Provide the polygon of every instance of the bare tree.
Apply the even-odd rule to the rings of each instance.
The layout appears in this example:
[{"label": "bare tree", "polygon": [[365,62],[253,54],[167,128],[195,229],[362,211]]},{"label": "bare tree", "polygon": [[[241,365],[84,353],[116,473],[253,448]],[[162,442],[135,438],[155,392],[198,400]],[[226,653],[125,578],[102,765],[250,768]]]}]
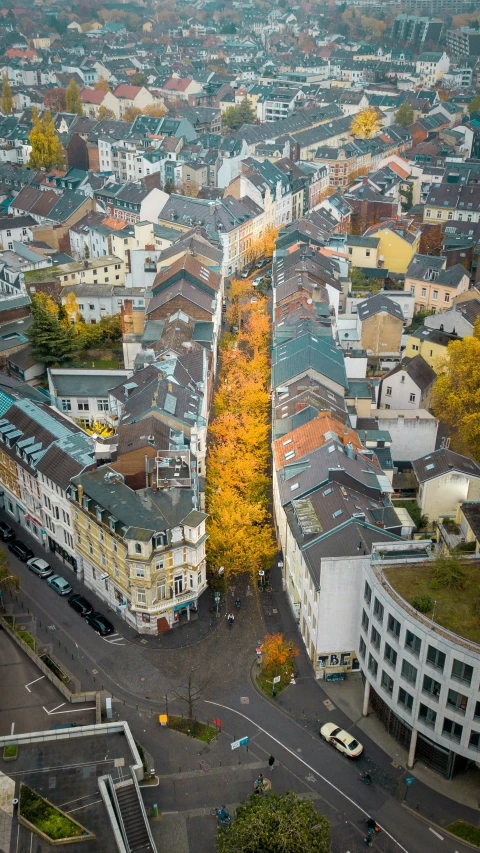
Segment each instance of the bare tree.
[{"label": "bare tree", "polygon": [[202,697],[204,691],[210,681],[210,675],[200,682],[196,681],[195,677],[197,668],[193,666],[189,673],[187,683],[183,689],[174,688],[174,692],[177,698],[186,702],[188,709],[188,716],[189,720],[194,720],[194,709],[196,704]]}]

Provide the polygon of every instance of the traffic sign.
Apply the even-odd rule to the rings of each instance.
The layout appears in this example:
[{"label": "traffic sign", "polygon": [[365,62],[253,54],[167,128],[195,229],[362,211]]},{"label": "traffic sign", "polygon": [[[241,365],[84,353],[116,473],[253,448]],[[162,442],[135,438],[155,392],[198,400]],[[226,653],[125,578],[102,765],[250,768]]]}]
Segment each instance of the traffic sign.
[{"label": "traffic sign", "polygon": [[222,728],[222,721],[218,718],[212,718],[212,722],[217,728],[221,730]]},{"label": "traffic sign", "polygon": [[415,777],[406,777],[404,780],[404,781],[407,786],[411,786],[414,781],[415,781]]},{"label": "traffic sign", "polygon": [[276,684],[280,682],[281,680],[281,676],[275,676],[273,679],[273,684]]},{"label": "traffic sign", "polygon": [[249,741],[249,737],[244,737],[240,739],[231,743],[231,750],[233,750],[239,748],[240,746],[247,745]]},{"label": "traffic sign", "polygon": [[264,576],[265,572],[262,570],[259,571],[259,576],[262,577]]}]

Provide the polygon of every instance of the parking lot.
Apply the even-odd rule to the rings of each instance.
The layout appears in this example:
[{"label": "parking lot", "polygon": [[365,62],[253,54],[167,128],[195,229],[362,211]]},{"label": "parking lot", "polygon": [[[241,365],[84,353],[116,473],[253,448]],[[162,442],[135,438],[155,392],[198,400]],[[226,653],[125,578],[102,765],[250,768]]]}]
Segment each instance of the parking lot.
[{"label": "parking lot", "polygon": [[17,734],[50,729],[57,725],[74,722],[79,725],[93,724],[95,720],[95,710],[94,703],[83,705],[71,705],[48,679],[42,673],[4,630],[0,630],[0,683],[2,687],[0,702],[0,735]]}]

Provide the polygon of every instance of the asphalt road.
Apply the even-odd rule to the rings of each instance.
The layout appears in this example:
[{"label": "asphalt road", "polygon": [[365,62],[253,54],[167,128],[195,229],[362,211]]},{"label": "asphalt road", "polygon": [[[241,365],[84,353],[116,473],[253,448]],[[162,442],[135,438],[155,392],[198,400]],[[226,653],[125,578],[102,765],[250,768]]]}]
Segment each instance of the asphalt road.
[{"label": "asphalt road", "polygon": [[[233,739],[249,735],[263,761],[271,752],[289,773],[288,779],[297,778],[329,815],[337,853],[354,853],[364,848],[361,820],[372,813],[383,830],[375,840],[375,848],[383,853],[462,853],[468,849],[410,811],[380,786],[367,787],[358,779],[359,767],[321,741],[316,733],[301,725],[257,692],[250,679],[248,653],[258,641],[254,599],[250,599],[251,622],[247,623],[248,603],[234,627],[235,635],[222,625],[214,636],[192,648],[163,652],[145,648],[138,637],[120,618],[107,613],[119,630],[113,642],[100,637],[69,607],[65,598],[59,596],[8,551],[13,569],[20,577],[21,589],[17,600],[6,595],[6,603],[22,614],[21,602],[34,615],[40,638],[50,640],[55,653],[80,680],[82,689],[104,688],[115,696],[116,713],[128,720],[135,734],[153,756],[156,768],[165,766],[154,715],[164,710],[163,697],[171,681],[171,672],[196,658],[209,662],[214,672],[221,666],[225,671],[213,682],[197,712],[201,718],[222,717],[225,736]],[[47,554],[23,529],[18,537],[28,543],[36,555],[45,557],[56,571],[70,580],[75,590],[84,593],[93,605],[106,612],[106,607],[52,554]],[[301,681],[291,690],[302,691]],[[385,767],[392,762],[384,755]],[[218,806],[217,800],[208,806]],[[444,798],[447,810],[449,801]]]}]

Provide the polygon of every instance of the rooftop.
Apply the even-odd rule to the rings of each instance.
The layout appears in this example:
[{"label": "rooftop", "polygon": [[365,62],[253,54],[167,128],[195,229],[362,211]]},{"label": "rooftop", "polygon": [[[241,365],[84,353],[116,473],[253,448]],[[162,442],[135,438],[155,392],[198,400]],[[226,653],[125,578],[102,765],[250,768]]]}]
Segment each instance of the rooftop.
[{"label": "rooftop", "polygon": [[[434,580],[435,564],[433,560],[409,565],[405,564],[384,568],[382,574],[406,603],[413,606],[414,597],[422,595],[429,596],[435,602],[434,623],[458,635],[458,641],[469,640],[476,644],[480,644],[480,624],[474,607],[475,599],[472,595],[472,589],[477,589],[480,582],[480,560],[463,560],[465,579],[463,588],[437,587]],[[424,615],[417,612],[416,618],[429,623],[432,616],[431,612]],[[478,646],[474,651],[479,652]],[[434,629],[438,633],[438,629]]]}]

